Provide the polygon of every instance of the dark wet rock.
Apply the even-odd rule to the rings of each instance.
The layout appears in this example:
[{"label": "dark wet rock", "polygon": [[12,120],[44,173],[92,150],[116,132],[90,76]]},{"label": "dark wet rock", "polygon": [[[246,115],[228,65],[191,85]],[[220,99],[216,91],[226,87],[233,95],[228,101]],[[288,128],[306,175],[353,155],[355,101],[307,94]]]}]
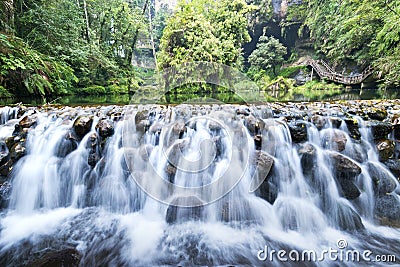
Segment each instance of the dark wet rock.
[{"label": "dark wet rock", "polygon": [[379,155],[379,160],[381,161],[385,161],[392,157],[395,151],[395,145],[394,141],[390,140],[381,140],[377,142],[376,147],[377,151]]},{"label": "dark wet rock", "polygon": [[190,221],[197,221],[202,218],[203,208],[204,203],[200,199],[195,196],[189,196],[185,197],[176,197],[168,207],[166,215],[166,222],[169,224],[180,223]]},{"label": "dark wet rock", "polygon": [[352,200],[357,198],[361,195],[361,191],[360,190],[354,183],[354,182],[347,180],[338,180],[341,182],[339,182],[343,196],[347,199]]},{"label": "dark wet rock", "polygon": [[359,125],[357,120],[353,118],[347,118],[344,120],[349,131],[349,136],[355,140],[360,140],[361,138],[361,134],[359,130]]},{"label": "dark wet rock", "polygon": [[36,125],[38,120],[37,116],[33,115],[25,115],[20,121],[18,125],[22,128],[29,128]]},{"label": "dark wet rock", "polygon": [[221,211],[221,217],[220,219],[225,222],[240,221],[240,222],[249,221],[253,221],[257,219],[255,215],[251,212],[251,209],[249,203],[244,199],[228,199],[228,201],[226,201],[222,204]]},{"label": "dark wet rock", "polygon": [[326,118],[322,116],[318,115],[315,115],[311,118],[311,122],[315,125],[318,130],[320,130],[324,128],[327,122]]},{"label": "dark wet rock", "polygon": [[245,125],[247,128],[251,136],[255,136],[255,135],[260,133],[260,129],[263,129],[264,127],[264,122],[261,120],[254,117],[254,116],[251,115],[245,118]]},{"label": "dark wet rock", "polygon": [[306,144],[302,146],[301,146],[298,151],[300,157],[303,174],[311,177],[312,174],[316,163],[316,150],[314,146],[310,144]]},{"label": "dark wet rock", "polygon": [[275,204],[274,203],[277,198],[279,192],[279,188],[278,187],[274,181],[269,180],[265,180],[255,192],[256,196],[257,196],[267,201],[271,204]]},{"label": "dark wet rock", "polygon": [[332,161],[335,173],[337,178],[339,179],[354,178],[362,172],[361,168],[358,164],[358,163],[351,159],[343,155],[338,153],[330,152],[329,155]]},{"label": "dark wet rock", "polygon": [[38,253],[35,255],[35,259],[31,259],[25,266],[32,267],[78,267],[82,256],[75,248],[66,248],[59,250],[47,250],[44,252]]},{"label": "dark wet rock", "polygon": [[21,142],[14,144],[10,151],[10,155],[12,160],[15,162],[25,155],[26,153],[26,148],[25,148],[23,143]]},{"label": "dark wet rock", "polygon": [[11,183],[7,182],[3,182],[5,183],[0,184],[0,211],[4,209],[8,206],[11,194],[11,188],[12,190]]},{"label": "dark wet rock", "polygon": [[342,119],[335,117],[330,117],[329,119],[331,123],[333,128],[339,129],[343,121]]},{"label": "dark wet rock", "polygon": [[58,149],[55,156],[63,158],[70,154],[72,152],[77,149],[78,145],[78,139],[75,134],[71,131],[69,131],[65,136],[65,137],[61,139],[58,145]]},{"label": "dark wet rock", "polygon": [[0,166],[0,175],[3,176],[7,177],[12,169],[13,164],[13,160],[11,159],[7,161],[7,162]]},{"label": "dark wet rock", "polygon": [[324,137],[323,135],[322,141],[323,147],[326,148],[340,152],[344,150],[346,146],[347,140],[346,134],[344,132],[334,129],[336,130],[325,130]]},{"label": "dark wet rock", "polygon": [[149,161],[150,156],[153,149],[153,146],[151,145],[142,145],[139,150],[139,154],[142,160],[146,162]]},{"label": "dark wet rock", "polygon": [[386,122],[372,121],[370,121],[369,124],[374,140],[378,140],[387,139],[389,134],[391,133],[393,128],[391,124]]},{"label": "dark wet rock", "polygon": [[274,164],[274,160],[272,156],[267,153],[263,151],[256,151],[256,171],[260,182],[259,184],[266,179],[270,172]]},{"label": "dark wet rock", "polygon": [[384,162],[384,163],[389,170],[391,171],[394,176],[399,178],[400,176],[400,159],[388,159],[388,160]]},{"label": "dark wet rock", "polygon": [[138,111],[135,116],[135,123],[136,125],[140,122],[144,120],[148,120],[149,116],[149,111],[147,110],[140,110],[142,111]]},{"label": "dark wet rock", "polygon": [[376,163],[371,163],[371,162],[367,164],[368,171],[370,175],[373,182],[373,184],[375,195],[379,196],[383,196],[394,191],[396,187],[395,177],[392,176],[390,172],[383,167]]},{"label": "dark wet rock", "polygon": [[10,155],[9,150],[5,142],[4,141],[0,141],[0,166],[4,165],[10,159]]},{"label": "dark wet rock", "polygon": [[304,122],[296,122],[298,121],[290,123],[288,125],[290,131],[291,137],[293,142],[298,143],[305,142],[308,140],[307,129],[307,124]]},{"label": "dark wet rock", "polygon": [[366,112],[369,118],[373,120],[375,120],[382,121],[386,119],[388,114],[386,110],[382,109],[374,108],[372,108],[366,111]]},{"label": "dark wet rock", "polygon": [[302,70],[301,70],[292,78],[294,78],[296,85],[301,86],[299,85],[304,85],[309,78],[307,74]]},{"label": "dark wet rock", "polygon": [[100,137],[105,138],[107,138],[113,135],[114,133],[114,127],[113,123],[109,120],[105,119],[101,119],[96,126],[96,130],[97,129],[100,136]]},{"label": "dark wet rock", "polygon": [[262,146],[262,135],[255,135],[254,138],[254,142],[256,150],[261,150]]},{"label": "dark wet rock", "polygon": [[80,115],[75,121],[73,125],[73,128],[76,134],[79,138],[83,138],[91,129],[93,122],[93,116],[85,115]]},{"label": "dark wet rock", "polygon": [[400,225],[400,199],[398,195],[392,194],[388,194],[377,198],[375,202],[375,209],[376,215],[381,221],[382,222],[386,222],[390,224]]},{"label": "dark wet rock", "polygon": [[99,138],[97,134],[98,133],[94,133],[89,137],[87,146],[91,149],[90,150],[88,157],[88,164],[93,167],[98,163],[101,157],[100,153],[99,144]]},{"label": "dark wet rock", "polygon": [[400,124],[397,124],[393,125],[393,135],[396,140],[400,140]]},{"label": "dark wet rock", "polygon": [[359,215],[349,206],[345,204],[339,203],[338,202],[337,211],[336,211],[337,216],[338,217],[334,216],[337,223],[337,224],[341,230],[350,231],[356,231],[360,230],[365,229],[365,228]]},{"label": "dark wet rock", "polygon": [[7,146],[8,150],[12,150],[10,149],[15,145],[17,141],[16,141],[14,136],[12,136],[7,138],[6,137],[5,143]]}]

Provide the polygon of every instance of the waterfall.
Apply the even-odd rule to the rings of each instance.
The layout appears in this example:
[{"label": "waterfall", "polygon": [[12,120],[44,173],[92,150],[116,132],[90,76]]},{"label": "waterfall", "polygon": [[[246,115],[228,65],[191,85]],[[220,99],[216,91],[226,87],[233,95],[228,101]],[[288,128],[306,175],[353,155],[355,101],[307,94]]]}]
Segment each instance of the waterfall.
[{"label": "waterfall", "polygon": [[[338,239],[345,239],[349,249],[361,251],[370,250],[375,254],[396,255],[398,264],[400,230],[382,225],[389,218],[381,207],[391,208],[400,207],[399,182],[386,165],[381,162],[374,138],[373,125],[359,117],[346,118],[331,114],[296,117],[303,109],[290,110],[291,120],[270,106],[205,105],[159,106],[148,106],[54,108],[30,110],[17,119],[18,109],[1,108],[0,142],[4,143],[4,154],[9,153],[13,164],[6,182],[11,188],[9,198],[0,218],[0,266],[12,266],[26,264],[36,265],[38,259],[44,259],[60,252],[78,256],[79,266],[271,266],[283,266],[285,262],[259,260],[257,253],[267,246],[271,250],[314,250],[318,253],[330,248],[338,250]],[[379,266],[378,262],[361,261],[341,261],[340,266]],[[328,258],[315,264],[325,266],[337,264],[334,260]],[[15,146],[19,144],[25,148],[23,154],[16,158]],[[28,127],[21,126],[28,116],[31,120]],[[351,123],[359,125],[356,130]]]}]

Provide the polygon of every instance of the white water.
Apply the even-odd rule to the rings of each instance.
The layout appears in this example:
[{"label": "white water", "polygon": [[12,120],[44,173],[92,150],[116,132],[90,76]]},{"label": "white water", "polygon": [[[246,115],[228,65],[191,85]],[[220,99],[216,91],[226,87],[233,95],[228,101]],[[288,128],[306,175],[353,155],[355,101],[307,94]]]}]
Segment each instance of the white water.
[{"label": "white water", "polygon": [[[237,266],[284,265],[276,259],[272,262],[261,262],[256,253],[267,245],[272,249],[313,249],[320,253],[325,249],[337,249],[337,239],[346,239],[351,249],[365,250],[369,249],[376,254],[399,254],[400,231],[393,228],[378,226],[374,220],[374,196],[371,178],[366,163],[376,164],[381,172],[389,175],[389,171],[379,162],[375,151],[370,143],[370,134],[367,128],[361,127],[362,141],[367,152],[357,183],[363,190],[360,198],[351,201],[343,198],[334,178],[332,162],[329,158],[332,147],[323,145],[324,136],[330,131],[339,131],[344,133],[348,141],[342,154],[351,158],[358,144],[352,142],[345,128],[333,130],[329,124],[319,132],[312,124],[308,128],[309,143],[316,149],[313,184],[303,173],[297,145],[292,143],[289,130],[285,122],[277,118],[266,134],[271,142],[263,147],[267,152],[275,151],[273,173],[269,180],[276,185],[278,193],[276,200],[272,204],[249,192],[249,187],[255,168],[246,168],[247,160],[254,161],[253,156],[246,158],[242,148],[245,143],[253,140],[249,133],[235,136],[235,142],[230,143],[226,132],[212,130],[212,121],[200,118],[179,137],[169,132],[163,137],[163,131],[140,133],[133,124],[129,129],[129,142],[121,142],[128,122],[120,121],[116,123],[114,135],[107,140],[102,158],[93,169],[87,161],[90,152],[89,139],[96,131],[95,126],[99,118],[95,118],[91,131],[80,141],[76,149],[63,158],[57,156],[64,144],[63,140],[74,122],[55,115],[40,113],[37,127],[30,131],[27,141],[27,155],[20,160],[14,168],[11,202],[0,221],[0,264],[10,266],[19,264],[27,257],[22,242],[27,242],[38,251],[47,248],[58,249],[66,244],[77,248],[82,254],[81,266],[113,266],[210,265],[214,266],[232,264]],[[178,208],[175,223],[169,225],[166,220],[168,206],[145,194],[130,175],[129,169],[133,168],[137,177],[150,184],[153,192],[163,195],[170,193],[154,176],[158,174],[166,180],[171,178],[166,171],[167,160],[162,146],[172,146],[181,142],[186,143],[178,159],[179,168],[172,178],[176,185],[191,187],[203,186],[210,183],[227,171],[232,178],[236,172],[244,173],[242,178],[229,194],[204,207],[196,218],[197,208]],[[183,118],[170,107],[167,112],[158,109],[155,115],[149,120],[152,125],[167,125],[170,121],[166,115],[172,113],[171,123]],[[366,230],[342,231],[340,224],[354,230],[355,224],[350,210],[361,215]],[[211,191],[202,191],[198,197],[202,199],[219,194],[232,185],[230,180]],[[222,136],[219,150],[201,144],[217,136]],[[369,263],[339,262],[340,266],[363,266]],[[328,259],[316,264],[330,267],[334,262]],[[255,146],[251,144],[248,151],[252,156],[255,152]],[[4,125],[0,130],[8,131],[12,126]],[[233,116],[233,123],[240,123],[240,118]],[[177,189],[175,197],[179,199],[182,191]],[[271,125],[271,119],[265,119],[266,124]],[[232,114],[234,109],[225,108]],[[202,170],[192,173],[193,168]]]}]

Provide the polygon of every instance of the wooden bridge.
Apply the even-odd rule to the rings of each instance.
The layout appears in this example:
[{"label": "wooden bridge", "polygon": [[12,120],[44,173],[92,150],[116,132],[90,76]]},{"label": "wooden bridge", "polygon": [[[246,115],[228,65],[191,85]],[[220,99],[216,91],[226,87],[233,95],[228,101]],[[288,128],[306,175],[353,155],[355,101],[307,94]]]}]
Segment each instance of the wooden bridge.
[{"label": "wooden bridge", "polygon": [[373,73],[373,68],[369,67],[362,72],[363,73],[352,75],[344,75],[333,70],[326,62],[322,60],[318,60],[308,59],[307,61],[307,65],[310,65],[316,72],[319,76],[321,79],[325,79],[339,83],[347,85],[353,85],[362,83],[367,77]]}]

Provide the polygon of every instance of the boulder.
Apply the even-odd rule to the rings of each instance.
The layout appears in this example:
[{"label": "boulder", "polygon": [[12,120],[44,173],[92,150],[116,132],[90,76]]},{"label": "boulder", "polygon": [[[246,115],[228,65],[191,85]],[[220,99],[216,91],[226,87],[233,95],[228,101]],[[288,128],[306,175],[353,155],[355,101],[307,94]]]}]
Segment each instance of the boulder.
[{"label": "boulder", "polygon": [[4,209],[8,206],[11,194],[11,183],[7,182],[4,182],[4,183],[0,185],[0,211]]},{"label": "boulder", "polygon": [[376,143],[376,148],[379,156],[379,160],[381,161],[385,161],[392,157],[395,151],[395,145],[394,141],[390,140],[381,140]]},{"label": "boulder", "polygon": [[374,140],[378,140],[387,139],[389,134],[392,132],[393,128],[393,127],[390,123],[377,121],[371,121],[368,123],[371,128],[371,130]]},{"label": "boulder", "polygon": [[333,128],[339,129],[343,121],[343,120],[337,117],[330,117],[329,119],[331,123]]},{"label": "boulder", "polygon": [[103,138],[107,138],[113,135],[114,133],[114,128],[113,123],[109,120],[105,119],[101,119],[96,126],[96,130],[98,131],[100,137]]},{"label": "boulder", "polygon": [[394,137],[396,140],[400,140],[400,123],[398,124],[393,125],[393,131]]},{"label": "boulder", "polygon": [[335,219],[339,229],[347,231],[357,231],[362,230],[365,228],[360,217],[351,207],[347,205],[342,203],[338,203],[336,212],[337,216],[337,218],[335,215]]},{"label": "boulder", "polygon": [[267,153],[263,151],[256,151],[255,159],[256,169],[256,174],[251,181],[250,190],[252,192],[256,191],[261,185],[261,184],[266,182],[268,176],[274,164],[274,160],[272,156],[271,156]]},{"label": "boulder", "polygon": [[4,141],[0,141],[0,166],[4,165],[10,159],[10,155],[9,150],[5,142]]},{"label": "boulder", "polygon": [[60,250],[55,250],[51,249],[44,252],[34,254],[36,257],[23,265],[30,267],[49,267],[53,266],[72,267],[78,267],[82,256],[75,248],[65,248]]},{"label": "boulder", "polygon": [[90,150],[88,157],[88,163],[91,167],[95,167],[97,163],[100,159],[101,158],[99,146],[99,142],[97,133],[94,133],[89,137],[87,145]]},{"label": "boulder", "polygon": [[303,174],[307,176],[312,176],[313,171],[316,161],[316,150],[314,146],[310,144],[305,144],[299,148],[298,153],[300,157]]},{"label": "boulder", "polygon": [[296,122],[289,123],[288,125],[291,136],[293,142],[298,143],[306,142],[308,139],[307,128],[307,124],[304,122],[294,121]]},{"label": "boulder", "polygon": [[93,122],[93,116],[85,115],[80,115],[75,121],[73,125],[73,128],[76,134],[79,138],[83,138],[86,134],[90,132]]},{"label": "boulder", "polygon": [[357,198],[361,195],[361,191],[359,189],[354,183],[353,181],[345,180],[339,180],[340,187],[344,197],[347,199],[352,200]]},{"label": "boulder", "polygon": [[311,118],[311,122],[315,125],[318,130],[320,130],[324,128],[327,122],[326,118],[322,116],[318,115],[315,115]]},{"label": "boulder", "polygon": [[36,125],[38,119],[36,115],[25,115],[20,121],[18,125],[22,128],[29,128]]},{"label": "boulder", "polygon": [[204,203],[198,197],[194,196],[183,196],[174,198],[170,205],[168,206],[166,216],[166,222],[169,224],[180,223],[190,221],[196,221],[201,220],[203,211],[203,207]]},{"label": "boulder", "polygon": [[384,163],[389,170],[391,171],[394,176],[399,178],[400,176],[400,159],[388,159],[388,160],[384,162]]},{"label": "boulder", "polygon": [[400,225],[400,199],[398,195],[392,194],[387,194],[385,195],[377,198],[375,202],[375,213],[378,218],[381,222],[385,222],[385,224],[396,225]]},{"label": "boulder", "polygon": [[323,148],[328,148],[332,150],[340,152],[344,150],[346,146],[347,140],[346,134],[342,131],[336,129],[332,130],[330,129],[328,130],[324,130],[324,134],[322,138]]},{"label": "boulder", "polygon": [[371,108],[366,111],[366,113],[370,119],[375,120],[382,121],[386,119],[388,114],[386,110],[385,109]]},{"label": "boulder", "polygon": [[14,144],[10,151],[10,155],[11,159],[15,162],[25,155],[26,153],[26,149],[23,142],[19,142],[15,144]]},{"label": "boulder", "polygon": [[356,119],[352,118],[347,118],[344,120],[349,131],[349,136],[355,140],[360,140],[361,138],[361,134],[359,130],[359,127],[358,122]]},{"label": "boulder", "polygon": [[330,151],[329,156],[332,161],[336,176],[336,178],[340,179],[347,178],[354,178],[362,172],[361,168],[358,164],[358,163],[351,159],[343,155],[338,153],[331,152]]},{"label": "boulder", "polygon": [[396,183],[395,179],[388,170],[376,163],[371,163],[371,162],[367,164],[367,168],[373,182],[374,191],[376,196],[383,196],[387,194],[392,193],[396,188]]}]

